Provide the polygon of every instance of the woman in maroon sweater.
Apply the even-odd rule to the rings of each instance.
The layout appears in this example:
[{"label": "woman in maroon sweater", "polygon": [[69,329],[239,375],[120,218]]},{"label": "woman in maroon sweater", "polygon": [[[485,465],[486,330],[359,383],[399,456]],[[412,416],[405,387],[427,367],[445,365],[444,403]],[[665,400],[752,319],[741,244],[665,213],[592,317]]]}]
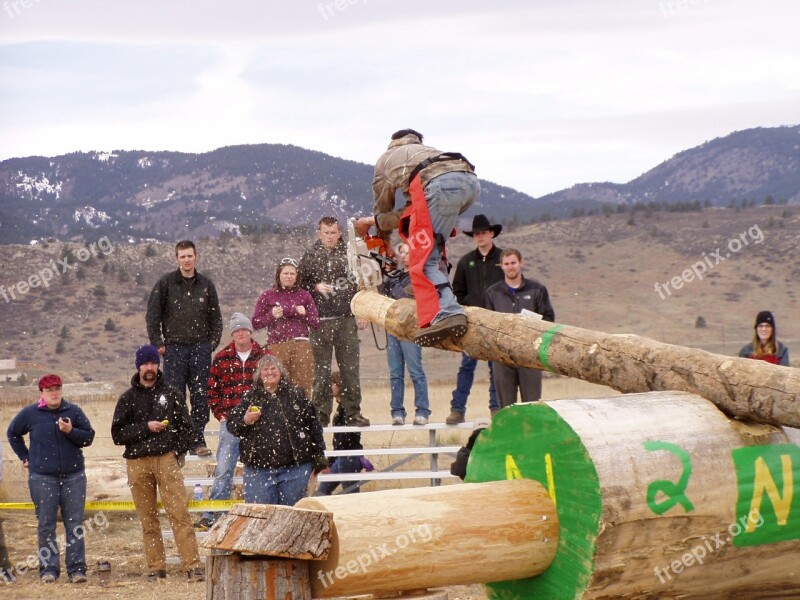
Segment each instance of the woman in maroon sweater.
[{"label": "woman in maroon sweater", "polygon": [[252,320],[255,329],[268,328],[270,349],[282,362],[291,381],[305,390],[307,396],[310,400],[313,384],[313,356],[309,338],[309,330],[319,328],[319,319],[316,306],[310,293],[296,285],[298,263],[295,259],[287,257],[281,260],[276,270],[275,285],[262,293],[257,302]]}]

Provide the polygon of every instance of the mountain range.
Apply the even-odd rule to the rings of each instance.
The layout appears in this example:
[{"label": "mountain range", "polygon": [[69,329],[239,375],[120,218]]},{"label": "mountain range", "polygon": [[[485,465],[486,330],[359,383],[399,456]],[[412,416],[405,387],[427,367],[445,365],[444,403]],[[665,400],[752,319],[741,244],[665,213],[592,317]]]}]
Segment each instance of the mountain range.
[{"label": "mountain range", "polygon": [[[371,213],[372,166],[289,145],[263,144],[231,146],[200,154],[158,151],[77,152],[55,157],[14,158],[0,162],[0,245],[54,239],[87,242],[106,236],[115,241],[173,241],[178,237],[214,237],[222,233],[277,232],[306,227],[327,213],[341,217]],[[635,206],[694,208],[716,206],[748,206],[764,204],[800,204],[800,126],[745,129],[679,153],[628,183],[584,183],[537,198],[492,182],[482,181],[482,195],[466,216],[484,211],[501,222],[520,224],[620,210]]]}]

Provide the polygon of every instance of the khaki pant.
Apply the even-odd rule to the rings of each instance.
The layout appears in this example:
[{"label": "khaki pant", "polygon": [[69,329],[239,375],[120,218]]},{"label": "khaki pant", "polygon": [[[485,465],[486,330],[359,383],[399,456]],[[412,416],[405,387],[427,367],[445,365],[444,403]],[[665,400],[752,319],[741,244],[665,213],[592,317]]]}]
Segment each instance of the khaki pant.
[{"label": "khaki pant", "polygon": [[[290,380],[296,385],[303,388],[308,399],[311,400],[312,394],[314,371],[314,360],[310,341],[293,339],[269,346],[269,349],[280,359],[287,371]],[[257,379],[260,374],[254,375]]]},{"label": "khaki pant", "polygon": [[174,534],[183,570],[202,568],[195,534],[188,507],[188,498],[184,486],[184,480],[174,452],[166,454],[127,460],[128,484],[130,488],[138,517],[142,526],[144,547],[147,564],[150,570],[159,570],[166,569],[165,553],[158,514],[157,499],[157,489],[160,493],[162,502]]}]

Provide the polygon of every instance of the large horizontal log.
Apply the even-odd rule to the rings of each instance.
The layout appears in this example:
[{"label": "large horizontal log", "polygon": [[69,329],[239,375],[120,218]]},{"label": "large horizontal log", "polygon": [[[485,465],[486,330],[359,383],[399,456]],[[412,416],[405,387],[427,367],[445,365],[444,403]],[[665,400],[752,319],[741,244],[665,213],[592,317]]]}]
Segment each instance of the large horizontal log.
[{"label": "large horizontal log", "polygon": [[311,581],[314,598],[333,597],[525,578],[542,573],[549,567],[558,546],[558,521],[554,504],[544,487],[536,481],[521,480],[424,488],[412,488],[322,497],[305,498],[297,503],[297,507],[333,512],[334,534],[332,550],[326,561],[311,564]]},{"label": "large horizontal log", "polygon": [[[697,394],[709,400],[727,414],[759,422],[800,428],[800,369],[772,365],[761,361],[717,355],[702,350],[662,343],[644,337],[627,334],[610,334],[467,306],[468,331],[462,338],[440,342],[437,347],[467,354],[475,358],[552,372],[607,386],[624,393],[668,390],[685,391]],[[411,340],[418,332],[414,300],[393,300],[374,292],[362,291],[353,298],[352,307],[354,314],[378,324],[398,338]]]},{"label": "large horizontal log", "polygon": [[488,482],[516,476],[542,481],[555,500],[560,521],[559,545],[554,561],[544,574],[524,580],[489,584],[489,597],[498,600],[526,598],[573,598],[582,600],[710,598],[721,600],[800,598],[800,449],[781,428],[731,420],[703,398],[691,394],[667,391],[589,399],[566,399],[514,405],[500,411],[477,439],[468,462],[466,482]]}]

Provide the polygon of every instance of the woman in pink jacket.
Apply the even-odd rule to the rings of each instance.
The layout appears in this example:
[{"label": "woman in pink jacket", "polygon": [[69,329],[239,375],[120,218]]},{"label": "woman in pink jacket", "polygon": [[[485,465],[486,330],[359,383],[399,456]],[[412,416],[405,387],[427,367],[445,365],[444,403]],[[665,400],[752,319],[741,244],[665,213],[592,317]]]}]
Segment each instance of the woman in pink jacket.
[{"label": "woman in pink jacket", "polygon": [[319,329],[319,319],[316,306],[310,293],[296,285],[298,264],[294,258],[286,257],[281,260],[276,271],[274,286],[264,291],[258,299],[252,320],[255,329],[268,328],[268,347],[282,361],[292,382],[304,389],[306,395],[310,400],[313,384],[313,356],[309,336],[310,329]]}]

